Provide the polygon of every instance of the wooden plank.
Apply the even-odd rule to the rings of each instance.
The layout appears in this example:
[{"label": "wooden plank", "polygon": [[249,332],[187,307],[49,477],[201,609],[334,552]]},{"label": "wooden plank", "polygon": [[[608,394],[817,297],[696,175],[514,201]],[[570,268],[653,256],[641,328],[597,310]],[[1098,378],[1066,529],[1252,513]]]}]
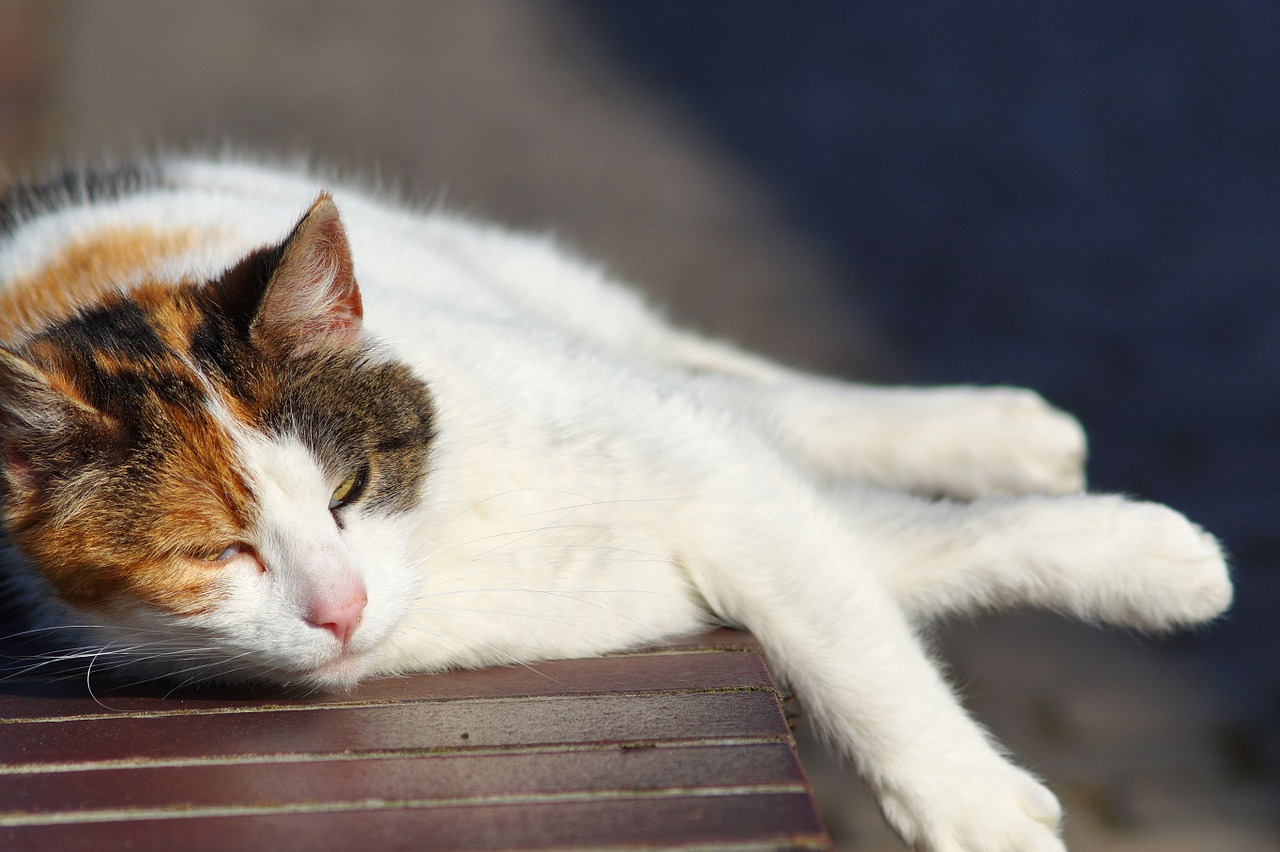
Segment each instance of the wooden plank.
[{"label": "wooden plank", "polygon": [[290,696],[277,690],[242,691],[223,688],[189,689],[175,692],[164,686],[106,682],[96,685],[91,698],[82,679],[0,681],[0,726],[6,721],[79,717],[110,718],[125,713],[173,714],[194,711],[234,710],[248,706],[287,708],[463,699],[661,692],[686,690],[773,689],[773,682],[759,653],[711,653],[700,649],[672,655],[664,649],[655,653],[576,660],[551,661],[534,665],[373,680],[348,693]]},{"label": "wooden plank", "polygon": [[464,800],[587,792],[623,798],[644,791],[739,788],[766,786],[804,792],[805,778],[793,750],[784,742],[674,747],[601,747],[593,750],[445,755],[407,758],[319,760],[287,763],[236,763],[0,774],[0,824],[72,812],[87,820],[105,812],[135,811],[184,813],[199,809],[230,807],[269,809],[292,804],[338,803],[377,800],[384,803]]},{"label": "wooden plank", "polygon": [[207,852],[214,850],[377,850],[382,851],[510,848],[551,848],[555,849],[629,847],[736,849],[787,849],[830,848],[807,794],[797,793],[694,796],[600,801],[568,801],[555,804],[503,804],[425,808],[404,808],[241,815],[0,828],[0,845],[12,849],[104,852],[108,850]]},{"label": "wooden plank", "polygon": [[754,639],[734,631],[719,631],[678,644],[602,658],[384,680],[364,685],[348,695],[302,696],[201,689],[172,695],[150,683],[88,696],[75,682],[10,681],[0,686],[0,847],[27,849],[385,849],[634,847],[737,848],[826,848],[829,842],[814,809],[777,693]]},{"label": "wooden plank", "polygon": [[768,692],[733,692],[495,700],[461,700],[437,703],[408,703],[391,707],[354,707],[154,716],[131,715],[70,721],[38,721],[0,726],[0,765],[14,765],[247,755],[320,754],[455,749],[505,745],[616,742],[770,736],[786,737],[789,732],[774,695]]}]

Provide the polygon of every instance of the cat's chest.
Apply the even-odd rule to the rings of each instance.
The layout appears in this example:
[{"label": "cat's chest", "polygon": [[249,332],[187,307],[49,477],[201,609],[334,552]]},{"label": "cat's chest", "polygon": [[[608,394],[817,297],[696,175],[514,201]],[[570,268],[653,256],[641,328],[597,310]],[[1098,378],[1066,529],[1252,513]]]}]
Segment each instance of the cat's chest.
[{"label": "cat's chest", "polygon": [[428,525],[431,535],[418,543],[415,588],[402,623],[381,655],[381,666],[393,671],[400,660],[432,655],[434,666],[476,666],[591,654],[630,647],[658,636],[679,634],[701,626],[708,618],[689,588],[683,557],[654,519],[661,500],[621,499],[607,494],[603,500],[574,489],[569,482],[510,487],[510,482],[494,485],[504,489],[462,505],[452,504]]}]

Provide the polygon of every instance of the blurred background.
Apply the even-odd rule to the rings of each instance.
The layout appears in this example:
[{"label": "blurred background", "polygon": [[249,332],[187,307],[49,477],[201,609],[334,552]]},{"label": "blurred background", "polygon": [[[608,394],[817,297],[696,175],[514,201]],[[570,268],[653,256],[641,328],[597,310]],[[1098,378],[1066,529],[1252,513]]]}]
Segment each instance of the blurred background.
[{"label": "blurred background", "polygon": [[[1239,601],[1227,620],[1200,634],[1155,641],[1032,615],[989,618],[940,631],[938,644],[972,709],[1064,799],[1073,850],[1273,850],[1280,847],[1280,400],[1280,34],[1280,7],[1268,0],[1119,1],[1107,4],[761,2],[466,0],[423,2],[3,0],[0,4],[0,174],[12,178],[49,161],[177,146],[303,155],[467,212],[553,233],[642,286],[678,320],[822,372],[880,381],[1002,383],[1031,386],[1080,416],[1092,436],[1091,485],[1171,503],[1222,537],[1235,557]],[[846,849],[900,850],[858,784],[806,745],[807,763],[833,834]]]}]

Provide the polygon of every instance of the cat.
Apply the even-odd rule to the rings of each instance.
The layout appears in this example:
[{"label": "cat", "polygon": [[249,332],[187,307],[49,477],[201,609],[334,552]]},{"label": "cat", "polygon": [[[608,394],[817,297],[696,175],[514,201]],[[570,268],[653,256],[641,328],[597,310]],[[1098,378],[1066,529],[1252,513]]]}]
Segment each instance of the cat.
[{"label": "cat", "polygon": [[906,843],[928,850],[1061,850],[1059,803],[1036,778],[1012,764],[962,708],[919,640],[921,628],[948,615],[1016,606],[1043,607],[1092,621],[1157,631],[1207,622],[1228,608],[1233,590],[1219,543],[1169,507],[1084,492],[1085,436],[1076,421],[1029,391],[1009,388],[873,388],[807,375],[671,326],[630,290],[549,240],[438,212],[421,212],[309,174],[235,159],[171,158],[11,187],[0,206],[0,453],[7,581],[47,627],[62,627],[99,667],[186,680],[253,681],[341,690],[366,677],[594,655],[649,644],[724,622],[754,631],[779,677],[798,692],[818,729],[870,784],[889,822]]}]

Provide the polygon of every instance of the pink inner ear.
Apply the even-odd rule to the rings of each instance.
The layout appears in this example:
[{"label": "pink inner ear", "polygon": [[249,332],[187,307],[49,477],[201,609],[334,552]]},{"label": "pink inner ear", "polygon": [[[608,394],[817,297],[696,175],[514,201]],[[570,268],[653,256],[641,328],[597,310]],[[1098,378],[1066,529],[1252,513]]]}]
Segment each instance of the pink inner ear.
[{"label": "pink inner ear", "polygon": [[288,353],[296,358],[326,346],[341,346],[353,342],[359,335],[363,311],[360,293],[355,278],[349,243],[336,206],[327,194],[322,194],[292,234],[267,290],[258,323],[260,331],[275,338],[289,340]]},{"label": "pink inner ear", "polygon": [[[350,256],[346,248],[345,236],[341,236],[341,249],[327,240],[316,246],[317,250],[309,269],[287,271],[291,274],[302,274],[305,280],[289,286],[296,303],[290,307],[297,318],[295,324],[299,339],[294,353],[301,354],[312,351],[322,343],[333,345],[345,345],[355,340],[360,330],[363,311],[361,295],[355,281]],[[341,225],[335,218],[333,225],[341,232]]]}]

